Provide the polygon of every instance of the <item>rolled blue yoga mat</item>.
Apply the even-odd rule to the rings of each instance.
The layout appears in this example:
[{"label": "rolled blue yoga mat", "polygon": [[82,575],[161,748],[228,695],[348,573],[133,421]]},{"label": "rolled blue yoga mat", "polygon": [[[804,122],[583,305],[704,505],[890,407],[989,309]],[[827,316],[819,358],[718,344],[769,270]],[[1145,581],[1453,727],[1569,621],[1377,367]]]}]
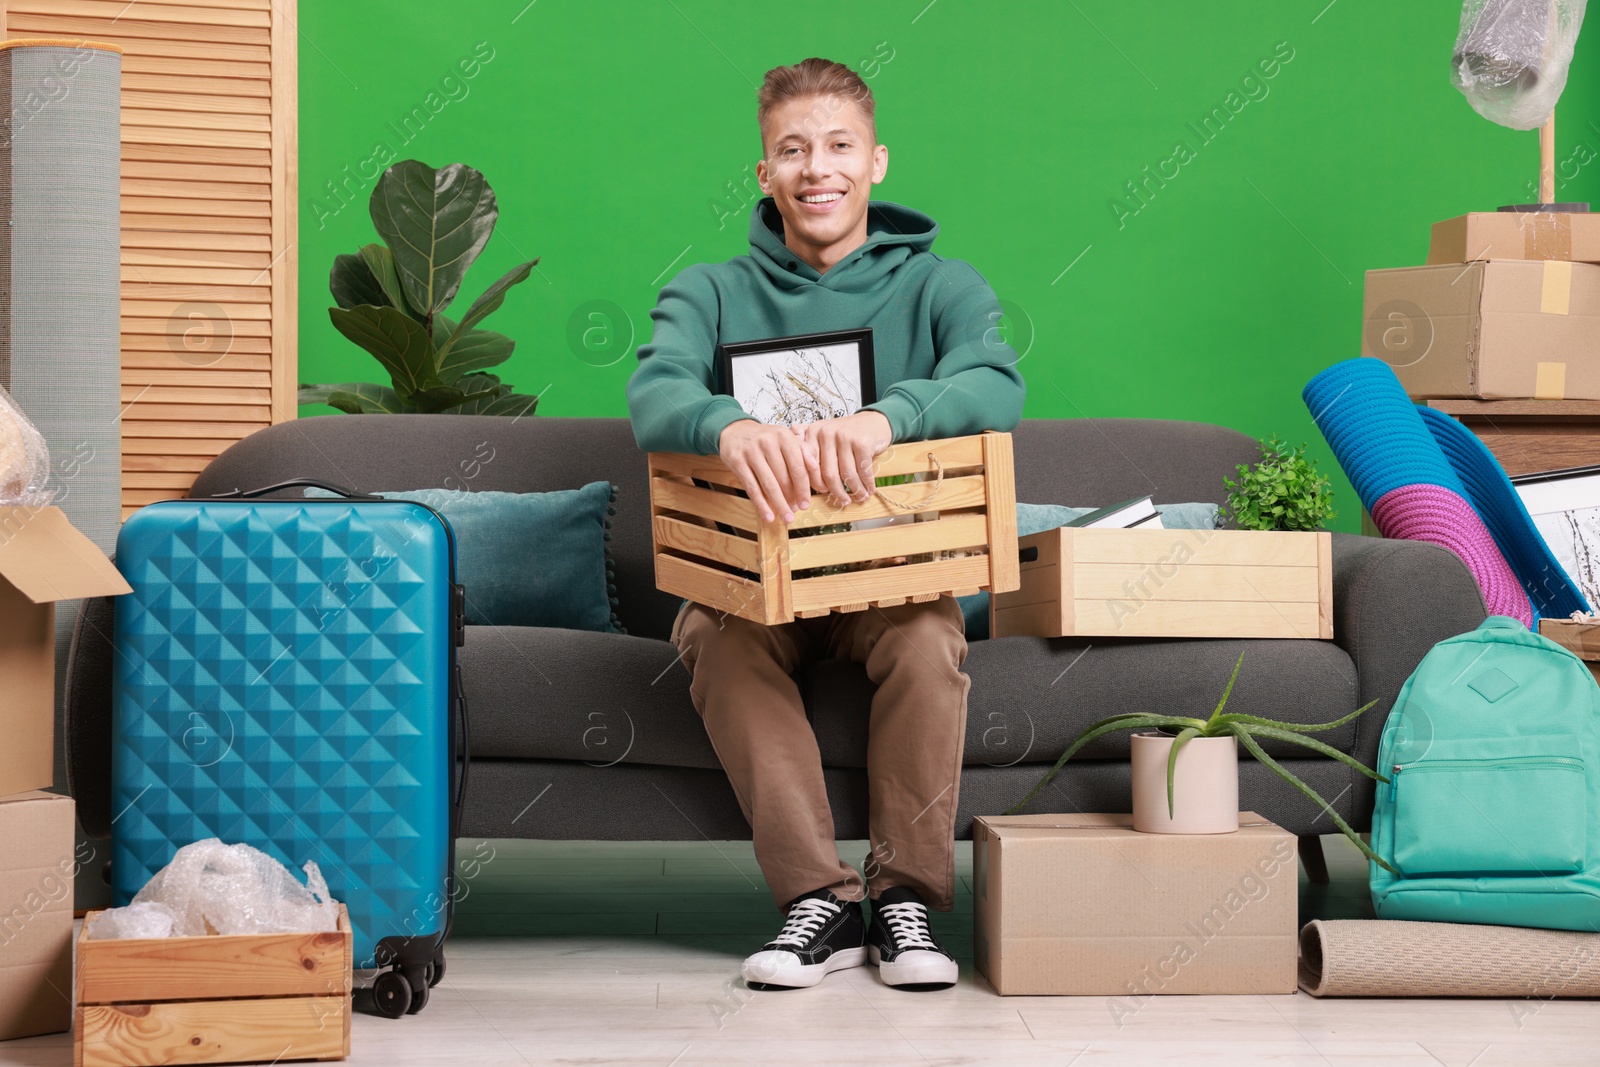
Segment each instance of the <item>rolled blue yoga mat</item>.
[{"label": "rolled blue yoga mat", "polygon": [[1304,388],[1301,396],[1368,512],[1387,493],[1404,485],[1427,484],[1441,486],[1466,497],[1465,488],[1391,369],[1382,359],[1364,357],[1341,362],[1316,375]]}]

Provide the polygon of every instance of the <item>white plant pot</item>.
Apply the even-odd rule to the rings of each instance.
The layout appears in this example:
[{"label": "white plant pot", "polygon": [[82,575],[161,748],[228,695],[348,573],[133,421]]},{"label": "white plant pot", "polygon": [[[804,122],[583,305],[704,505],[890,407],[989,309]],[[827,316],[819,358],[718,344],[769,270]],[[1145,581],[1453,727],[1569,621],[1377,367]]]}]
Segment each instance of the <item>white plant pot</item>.
[{"label": "white plant pot", "polygon": [[1175,768],[1172,816],[1168,815],[1167,764],[1174,737],[1155,731],[1135,733],[1132,737],[1131,761],[1134,829],[1139,832],[1178,834],[1215,834],[1236,832],[1238,828],[1238,774],[1237,743],[1235,737],[1191,738],[1179,752]]}]

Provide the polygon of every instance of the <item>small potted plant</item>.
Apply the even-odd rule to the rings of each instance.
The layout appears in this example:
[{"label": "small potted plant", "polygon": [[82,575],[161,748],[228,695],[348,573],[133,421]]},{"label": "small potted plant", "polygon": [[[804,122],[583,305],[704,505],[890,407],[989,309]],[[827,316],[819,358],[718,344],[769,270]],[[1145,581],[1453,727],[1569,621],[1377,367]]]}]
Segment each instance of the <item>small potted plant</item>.
[{"label": "small potted plant", "polygon": [[1292,449],[1275,435],[1258,442],[1262,458],[1252,466],[1237,466],[1238,481],[1225,477],[1224,484],[1228,492],[1225,505],[1218,509],[1218,522],[1238,529],[1255,530],[1319,531],[1338,514],[1332,508],[1332,484],[1305,455],[1306,443]]},{"label": "small potted plant", "polygon": [[[1029,794],[1005,813],[1012,814],[1027,805],[1083,746],[1105,734],[1124,729],[1152,731],[1133,735],[1134,829],[1147,832],[1215,833],[1238,829],[1237,746],[1241,746],[1265,766],[1328,813],[1334,824],[1367,858],[1393,871],[1322,797],[1261,748],[1263,739],[1297,744],[1345,764],[1376,781],[1386,783],[1388,779],[1347,754],[1308,735],[1348,724],[1371,708],[1375,700],[1334,721],[1320,724],[1298,724],[1223,711],[1244,659],[1242,652],[1219,702],[1208,719],[1143,712],[1124,713],[1091,723],[1073,742]],[[1180,770],[1185,781],[1181,790],[1174,785]],[[1199,760],[1180,758],[1200,752]],[[1178,818],[1180,796],[1185,815]]]}]

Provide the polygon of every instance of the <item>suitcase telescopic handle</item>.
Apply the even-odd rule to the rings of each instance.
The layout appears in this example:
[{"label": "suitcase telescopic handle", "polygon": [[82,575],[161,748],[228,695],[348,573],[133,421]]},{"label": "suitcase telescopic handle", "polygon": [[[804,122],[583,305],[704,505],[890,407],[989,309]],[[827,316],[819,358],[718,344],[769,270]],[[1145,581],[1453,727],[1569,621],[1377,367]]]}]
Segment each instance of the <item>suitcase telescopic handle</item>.
[{"label": "suitcase telescopic handle", "polygon": [[314,479],[301,478],[282,481],[277,483],[248,490],[238,489],[213,494],[207,499],[252,499],[283,490],[301,487],[319,488],[348,499],[365,500],[377,500],[382,498],[370,493],[364,493],[342,486]]}]

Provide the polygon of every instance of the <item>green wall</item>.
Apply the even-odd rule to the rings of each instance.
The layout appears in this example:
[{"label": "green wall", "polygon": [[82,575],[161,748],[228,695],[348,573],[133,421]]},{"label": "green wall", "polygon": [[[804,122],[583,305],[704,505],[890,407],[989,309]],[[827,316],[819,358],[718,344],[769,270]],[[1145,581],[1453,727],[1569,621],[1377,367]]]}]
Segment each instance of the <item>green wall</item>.
[{"label": "green wall", "polygon": [[[1537,132],[1512,132],[1479,118],[1447,81],[1460,4],[1454,0],[1216,0],[1132,5],[1118,0],[812,2],[800,7],[729,0],[484,0],[446,5],[416,0],[305,0],[300,4],[301,380],[376,380],[382,370],[328,323],[327,273],[334,256],[374,239],[365,201],[385,158],[467,163],[485,172],[500,199],[501,223],[463,290],[468,300],[513,263],[538,255],[540,267],[488,324],[519,341],[502,377],[541,396],[542,415],[626,415],[623,390],[660,286],[689,262],[717,262],[744,253],[759,145],[754,95],[765,70],[817,54],[849,63],[869,79],[891,165],[873,196],[923,209],[941,223],[936,252],[972,262],[1000,295],[1028,384],[1028,417],[1158,417],[1200,420],[1311,441],[1325,469],[1337,470],[1298,397],[1305,380],[1329,364],[1358,354],[1363,271],[1422,263],[1433,220],[1533,197],[1523,186],[1537,174]],[[1600,30],[1590,26],[1560,111],[1559,156],[1595,160],[1600,146]],[[1588,162],[1559,187],[1558,199],[1600,201],[1600,162]],[[1339,476],[1340,529],[1359,527],[1359,501]],[[1214,107],[1230,117],[1201,134],[1195,129]]]}]

